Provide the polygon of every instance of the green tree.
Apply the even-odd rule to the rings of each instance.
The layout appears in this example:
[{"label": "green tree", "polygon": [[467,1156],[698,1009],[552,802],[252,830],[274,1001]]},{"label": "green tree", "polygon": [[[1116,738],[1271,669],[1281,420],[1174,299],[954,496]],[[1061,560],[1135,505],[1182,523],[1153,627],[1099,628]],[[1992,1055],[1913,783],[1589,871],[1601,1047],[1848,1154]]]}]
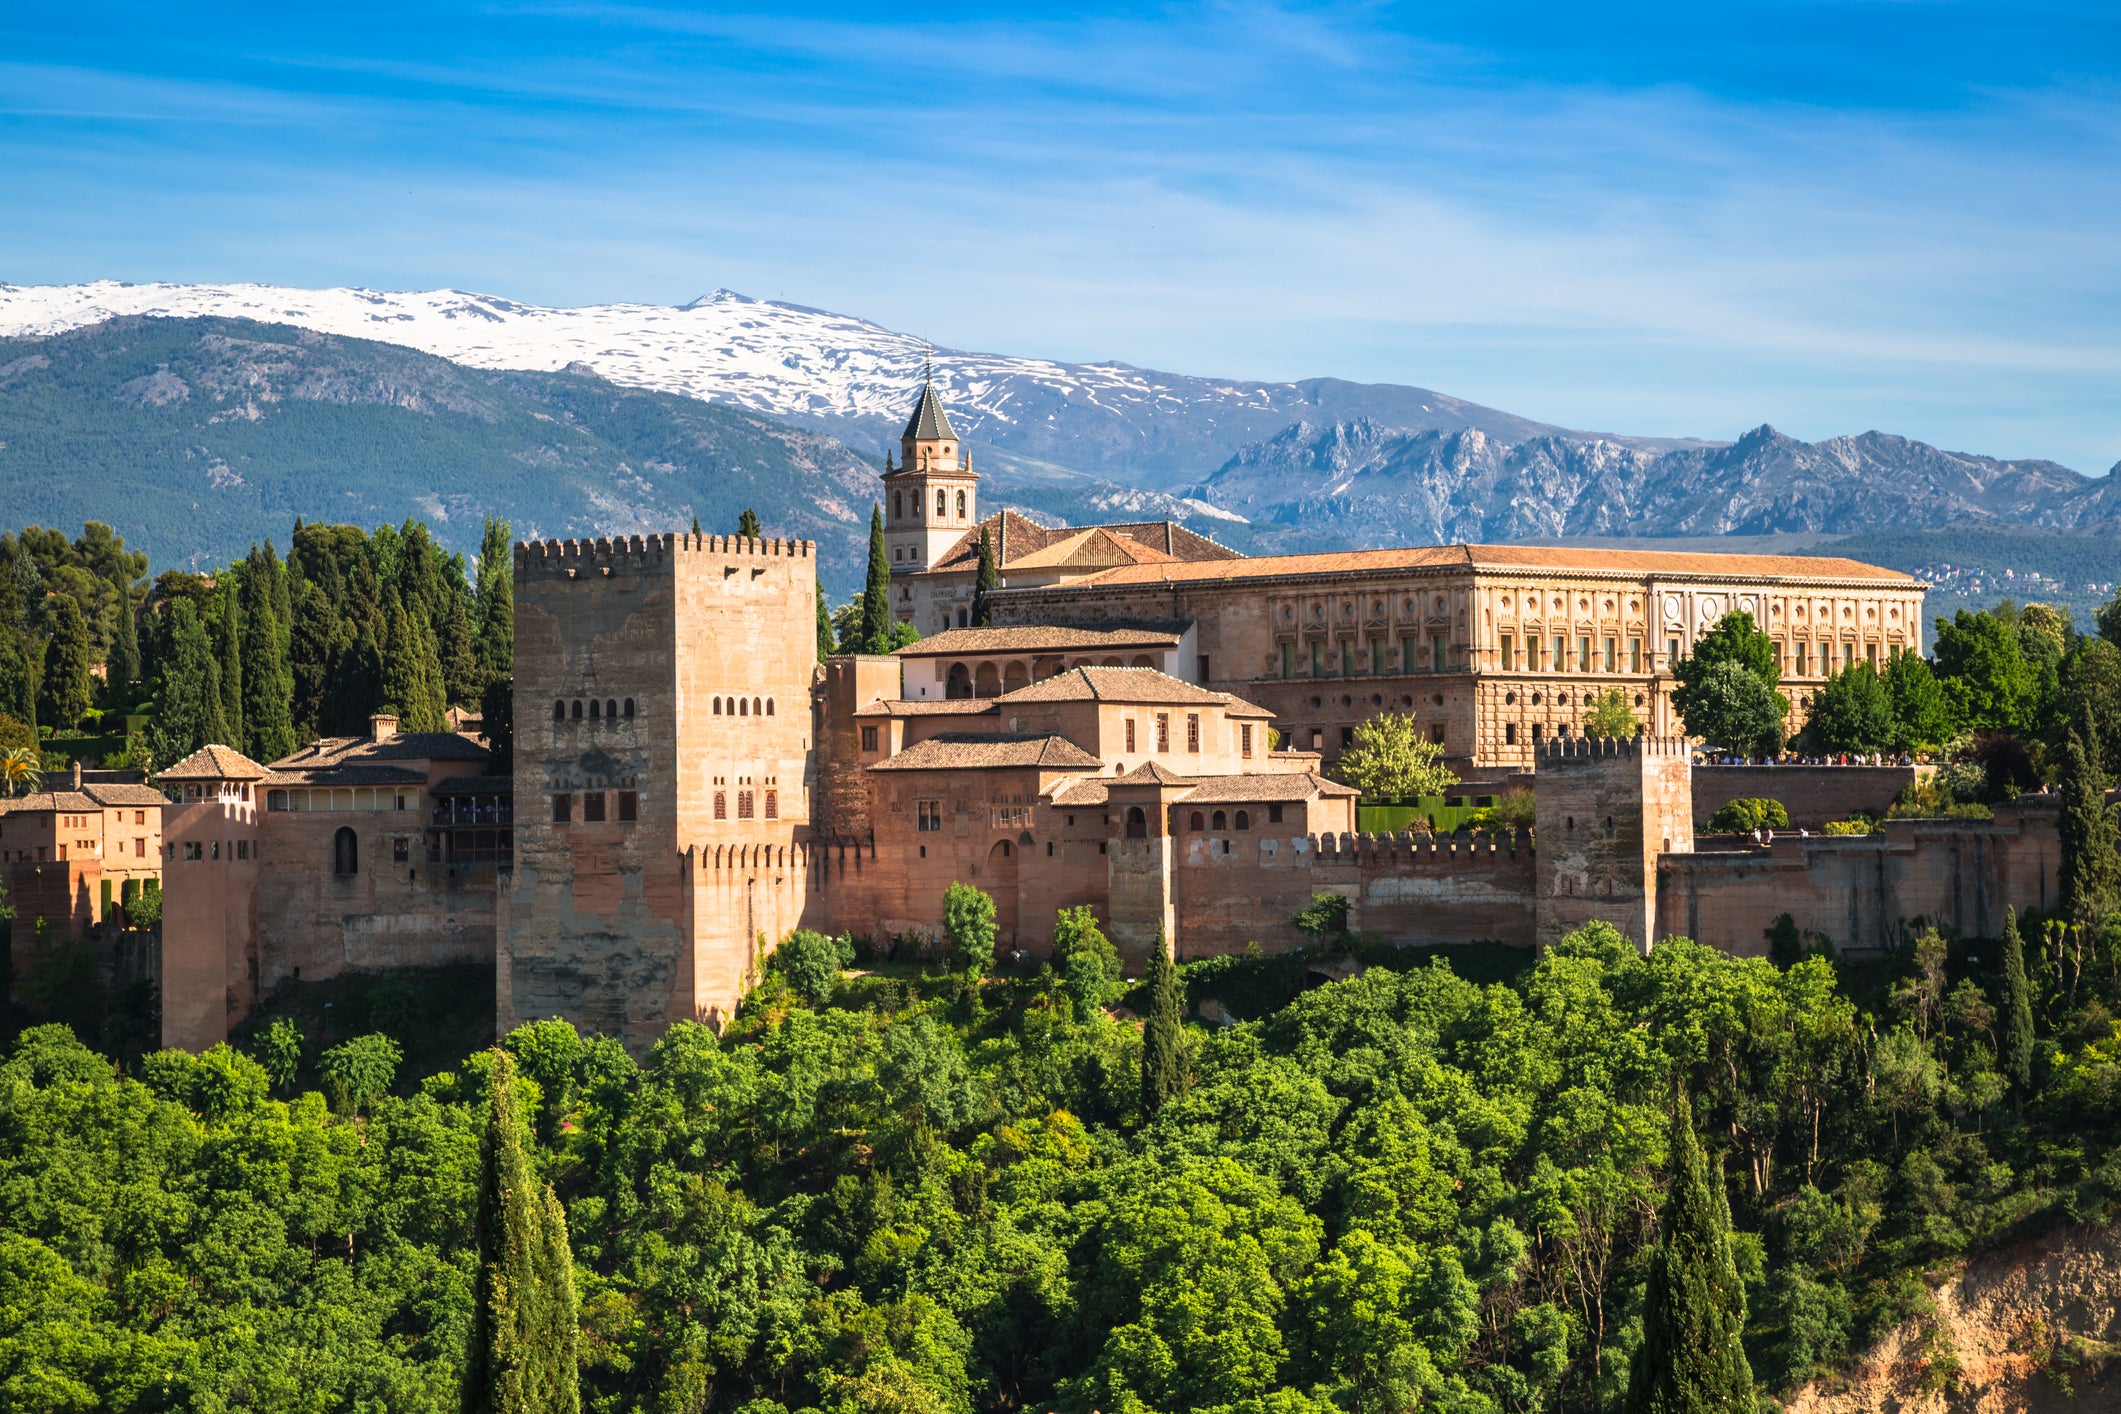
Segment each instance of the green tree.
[{"label": "green tree", "polygon": [[1593,698],[1587,705],[1582,724],[1583,735],[1590,738],[1629,739],[1637,735],[1641,728],[1632,708],[1629,695],[1624,689],[1614,688]]},{"label": "green tree", "polygon": [[943,902],[944,931],[956,965],[975,974],[984,974],[992,968],[997,936],[996,910],[993,898],[977,887],[954,881],[945,891]]},{"label": "green tree", "polygon": [[2006,908],[1998,1008],[1998,1069],[2012,1088],[2013,1096],[2022,1101],[2032,1090],[2032,1061],[2035,1045],[2033,1008],[2016,908]]},{"label": "green tree", "polygon": [[446,700],[452,705],[469,706],[480,702],[486,674],[479,660],[474,640],[471,617],[462,591],[454,584],[445,584],[441,591],[441,611],[434,627]]},{"label": "green tree", "polygon": [[93,703],[92,649],[87,625],[77,602],[68,594],[53,595],[46,609],[52,633],[46,648],[37,707],[37,719],[57,729],[75,727]]},{"label": "green tree", "polygon": [[1684,687],[1690,687],[1704,680],[1717,665],[1728,662],[1737,663],[1773,688],[1779,684],[1779,659],[1774,640],[1759,629],[1749,612],[1735,611],[1724,614],[1709,631],[1698,638],[1691,652],[1673,665],[1673,672]]},{"label": "green tree", "polygon": [[2021,733],[2029,729],[2038,705],[2038,684],[2032,667],[2025,661],[2020,638],[2013,625],[1991,612],[1961,610],[1949,621],[1937,619],[1933,656],[1957,730],[1988,730]]},{"label": "green tree", "polygon": [[1149,959],[1145,983],[1148,994],[1148,1012],[1144,1023],[1140,1099],[1143,1114],[1149,1118],[1186,1091],[1188,1080],[1182,1021],[1183,991],[1164,930],[1160,925]]},{"label": "green tree", "polygon": [[513,679],[511,673],[487,680],[481,696],[481,734],[489,751],[498,763],[512,760],[513,742]]},{"label": "green tree", "polygon": [[1291,923],[1309,938],[1314,946],[1326,945],[1331,941],[1344,940],[1348,931],[1347,920],[1350,902],[1345,895],[1328,892],[1315,892],[1307,906],[1292,918]]},{"label": "green tree", "polygon": [[1693,1126],[1691,1105],[1683,1094],[1674,1105],[1668,1166],[1670,1178],[1644,1299],[1643,1338],[1632,1359],[1625,1408],[1628,1414],[1752,1414],[1755,1404],[1752,1373],[1741,1342],[1747,1314],[1744,1291],[1733,1257],[1728,1208],[1719,1173],[1706,1159]]},{"label": "green tree", "polygon": [[403,605],[393,600],[387,611],[388,637],[383,651],[384,669],[382,697],[399,708],[403,729],[413,732],[439,732],[448,730],[446,693],[437,647],[424,615],[409,613]]},{"label": "green tree", "polygon": [[1001,585],[990,529],[983,525],[980,534],[977,569],[971,613],[971,624],[975,627],[987,627],[991,621],[991,606],[988,596]]},{"label": "green tree", "polygon": [[769,959],[769,967],[787,980],[788,984],[814,1004],[821,1006],[828,1002],[837,988],[841,970],[840,950],[834,939],[813,931],[798,929],[788,935],[775,949]]},{"label": "green tree", "polygon": [[[479,664],[487,678],[512,673],[513,645],[512,543],[510,522],[490,517],[485,520],[477,566],[477,591],[478,621],[475,639]],[[696,520],[693,533],[699,533]]]},{"label": "green tree", "polygon": [[1118,955],[1088,905],[1057,909],[1053,940],[1053,956],[1065,990],[1073,1002],[1078,1016],[1085,1017],[1116,1000],[1124,988]]},{"label": "green tree", "polygon": [[1746,756],[1775,755],[1782,749],[1787,702],[1768,681],[1739,661],[1728,659],[1712,665],[1694,681],[1673,692],[1689,734],[1698,737],[1716,750]]},{"label": "green tree", "polygon": [[1714,833],[1749,833],[1758,829],[1787,829],[1791,823],[1782,802],[1766,798],[1739,798],[1729,801],[1708,818],[1707,829]]},{"label": "green tree", "polygon": [[819,661],[837,652],[837,636],[834,630],[828,595],[820,577],[816,582],[816,625],[817,657]]},{"label": "green tree", "polygon": [[299,741],[319,736],[327,719],[328,703],[334,679],[334,665],[343,628],[340,612],[326,588],[315,580],[304,580],[295,595],[295,613],[290,629],[289,668],[292,687],[290,711],[294,733]]},{"label": "green tree", "polygon": [[105,692],[108,701],[116,708],[129,704],[131,690],[141,680],[142,668],[135,613],[128,582],[121,577],[112,580],[116,601],[115,605],[112,643],[106,662]]},{"label": "green tree", "polygon": [[360,1113],[388,1094],[404,1055],[397,1041],[386,1034],[374,1033],[356,1037],[322,1052],[317,1065],[338,1112],[347,1115]]},{"label": "green tree", "polygon": [[1928,660],[1912,650],[1898,649],[1889,657],[1884,674],[1896,730],[1895,747],[1906,751],[1933,750],[1943,746],[1951,734],[1951,715],[1945,693]]},{"label": "green tree", "polygon": [[873,503],[867,569],[862,604],[862,651],[869,653],[891,652],[890,569],[880,502]]},{"label": "green tree", "polygon": [[305,1039],[300,1029],[291,1018],[281,1017],[275,1019],[263,1035],[258,1038],[258,1058],[275,1090],[286,1093],[292,1085],[300,1069]]},{"label": "green tree", "polygon": [[[27,641],[19,631],[0,624],[0,712],[34,728],[37,718],[37,664],[30,651]],[[0,566],[0,579],[6,578],[4,566]]]},{"label": "green tree", "polygon": [[162,610],[166,622],[160,635],[168,646],[158,654],[155,715],[150,727],[150,743],[157,761],[173,764],[207,744],[230,744],[233,736],[223,716],[219,669],[205,628],[191,602],[179,599]]},{"label": "green tree", "polygon": [[221,710],[228,734],[224,744],[240,749],[247,740],[243,711],[245,701],[243,651],[244,637],[236,572],[221,575],[216,588],[215,601],[210,626],[220,678]]},{"label": "green tree", "polygon": [[748,507],[741,512],[736,534],[741,538],[756,539],[763,538],[759,519],[753,510]]},{"label": "green tree", "polygon": [[2070,924],[2096,936],[2121,900],[2121,851],[2117,851],[2115,821],[2105,801],[2106,779],[2090,759],[2082,736],[2073,730],[2065,742],[2060,769],[2058,831],[2061,854],[2058,875],[2061,914]]},{"label": "green tree", "polygon": [[283,627],[278,615],[275,583],[281,570],[268,545],[263,553],[253,548],[241,577],[242,593],[244,741],[241,748],[256,761],[269,763],[289,754],[297,747],[293,721],[293,684]]},{"label": "green tree", "polygon": [[1884,751],[1902,735],[1894,716],[1891,689],[1866,660],[1850,662],[1829,677],[1813,695],[1802,735],[1806,749],[1823,753]]},{"label": "green tree", "polygon": [[539,1181],[526,1153],[513,1061],[506,1051],[490,1051],[488,1116],[482,1142],[475,1227],[477,1266],[470,1344],[461,1398],[463,1414],[576,1414],[580,1400],[577,1367],[578,1326],[573,1265],[563,1209],[549,1187]]},{"label": "green tree", "polygon": [[1334,769],[1337,776],[1372,802],[1403,801],[1442,793],[1457,783],[1457,778],[1441,764],[1444,746],[1425,737],[1413,715],[1387,712],[1368,718],[1356,727],[1352,747],[1341,755]]}]

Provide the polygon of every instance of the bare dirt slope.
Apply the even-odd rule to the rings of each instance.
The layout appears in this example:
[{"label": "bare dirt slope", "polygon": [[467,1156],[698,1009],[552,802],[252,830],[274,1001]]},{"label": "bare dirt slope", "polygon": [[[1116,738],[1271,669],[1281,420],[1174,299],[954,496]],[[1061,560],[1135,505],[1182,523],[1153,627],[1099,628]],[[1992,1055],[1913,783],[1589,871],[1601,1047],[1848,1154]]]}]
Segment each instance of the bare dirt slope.
[{"label": "bare dirt slope", "polygon": [[1788,1406],[1792,1414],[2100,1414],[2121,1410],[2121,1377],[2111,1373],[2121,1352],[2121,1224],[2067,1230],[1975,1260],[1935,1292],[1936,1316],[1915,1318],[1883,1340],[1843,1379],[1816,1382],[1799,1391]]}]

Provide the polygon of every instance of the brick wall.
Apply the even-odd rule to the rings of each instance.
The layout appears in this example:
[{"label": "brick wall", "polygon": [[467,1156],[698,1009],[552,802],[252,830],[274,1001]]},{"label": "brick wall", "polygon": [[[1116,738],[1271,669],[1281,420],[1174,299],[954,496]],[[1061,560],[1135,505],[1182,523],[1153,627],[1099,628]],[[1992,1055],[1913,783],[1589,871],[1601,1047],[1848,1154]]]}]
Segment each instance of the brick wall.
[{"label": "brick wall", "polygon": [[1819,829],[1826,821],[1848,819],[1856,810],[1881,819],[1904,787],[1933,768],[1909,766],[1752,766],[1706,765],[1693,768],[1693,795],[1697,821],[1704,821],[1733,799],[1762,798],[1778,800],[1789,813],[1792,828]]}]

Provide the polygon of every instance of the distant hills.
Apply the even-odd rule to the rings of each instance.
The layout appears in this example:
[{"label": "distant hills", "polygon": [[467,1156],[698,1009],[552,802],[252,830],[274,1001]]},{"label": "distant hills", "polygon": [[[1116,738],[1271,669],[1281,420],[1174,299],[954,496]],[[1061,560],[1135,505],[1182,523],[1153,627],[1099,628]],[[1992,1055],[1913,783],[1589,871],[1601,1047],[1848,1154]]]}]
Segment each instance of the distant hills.
[{"label": "distant hills", "polygon": [[[370,522],[422,514],[458,547],[474,543],[481,514],[508,514],[519,534],[619,533],[701,523],[723,529],[749,504],[774,531],[820,540],[830,587],[842,594],[855,584],[880,453],[894,438],[931,351],[918,340],[855,318],[721,291],[681,307],[620,305],[554,310],[471,293],[107,284],[1,288],[0,376],[0,488],[14,520],[113,519],[163,561],[218,560],[303,515]],[[1322,379],[1283,383],[1193,377],[1137,368],[933,350],[935,377],[984,477],[983,499],[1052,522],[1171,517],[1247,553],[1460,540],[1772,537],[1812,544],[1857,535],[1900,549],[1873,557],[1915,571],[1980,534],[1988,557],[1958,577],[1977,595],[2013,570],[2083,599],[2111,576],[2083,537],[2110,543],[2121,518],[2121,482],[2052,464],[1955,453],[1876,431],[1807,444],[1763,426],[1727,443],[1574,431],[1414,387]]]}]

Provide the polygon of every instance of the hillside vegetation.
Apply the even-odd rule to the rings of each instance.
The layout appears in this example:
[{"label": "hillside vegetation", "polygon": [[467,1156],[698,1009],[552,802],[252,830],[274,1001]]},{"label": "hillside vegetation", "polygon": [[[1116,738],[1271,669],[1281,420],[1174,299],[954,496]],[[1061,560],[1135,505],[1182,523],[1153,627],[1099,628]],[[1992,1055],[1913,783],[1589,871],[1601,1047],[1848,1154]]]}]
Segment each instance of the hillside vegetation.
[{"label": "hillside vegetation", "polygon": [[[1586,1410],[1613,1406],[1637,1342],[1673,1097],[1684,1086],[1729,1196],[1756,1383],[1785,1392],[1926,1309],[1925,1272],[2029,1227],[2102,1213],[2121,1186],[2112,1148],[2121,1066],[2110,955],[2075,973],[2035,949],[2029,1005],[2040,1039],[2016,1094],[1995,1057],[2018,1054],[1994,949],[1952,959],[1931,935],[1878,976],[1813,956],[1784,969],[1668,941],[1647,958],[1596,926],[1502,983],[1473,984],[1441,962],[1319,986],[1246,1023],[1183,1035],[1175,1099],[1145,1110],[1141,1031],[1098,1006],[1112,997],[1095,966],[977,983],[965,975],[836,978],[813,957],[755,992],[725,1036],[679,1024],[638,1064],[613,1043],[546,1021],[511,1034],[537,1164],[565,1201],[581,1292],[583,1404],[597,1410],[1241,1411]],[[262,1064],[236,1052],[148,1055],[122,1074],[56,1026],[24,1032],[0,1069],[0,1401],[12,1409],[451,1409],[469,1322],[469,1230],[489,1059],[388,1092],[389,1048],[321,1058],[335,1095],[281,1095]],[[317,1059],[284,1032],[259,1047],[282,1084]],[[1242,988],[1241,958],[1195,972],[1199,987]]]}]

